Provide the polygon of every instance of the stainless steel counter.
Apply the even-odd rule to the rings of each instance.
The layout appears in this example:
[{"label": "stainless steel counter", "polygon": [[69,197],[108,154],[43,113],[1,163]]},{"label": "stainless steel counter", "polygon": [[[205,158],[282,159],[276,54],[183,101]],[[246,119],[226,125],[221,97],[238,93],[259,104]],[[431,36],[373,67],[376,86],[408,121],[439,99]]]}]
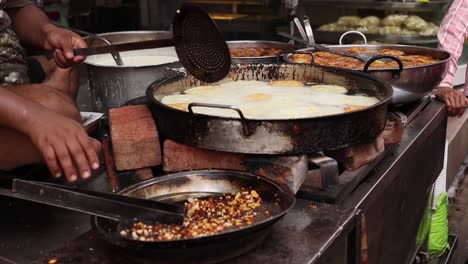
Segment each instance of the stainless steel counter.
[{"label": "stainless steel counter", "polygon": [[385,156],[381,162],[368,177],[343,203],[342,206],[361,209],[366,218],[369,249],[369,263],[389,264],[398,263],[410,263],[416,250],[416,234],[425,209],[432,186],[441,171],[443,164],[444,147],[446,135],[447,116],[444,104],[434,100],[405,128],[402,141],[397,148]]}]

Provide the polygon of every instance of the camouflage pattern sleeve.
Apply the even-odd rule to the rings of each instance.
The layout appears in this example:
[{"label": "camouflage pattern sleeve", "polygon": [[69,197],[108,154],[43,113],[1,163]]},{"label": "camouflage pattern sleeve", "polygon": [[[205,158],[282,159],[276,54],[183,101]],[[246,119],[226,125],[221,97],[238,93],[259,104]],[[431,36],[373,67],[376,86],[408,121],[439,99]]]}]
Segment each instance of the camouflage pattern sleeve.
[{"label": "camouflage pattern sleeve", "polygon": [[27,6],[32,4],[32,2],[28,0],[6,0],[6,4],[5,9],[12,8],[17,8]]},{"label": "camouflage pattern sleeve", "polygon": [[14,32],[9,28],[0,31],[0,85],[17,84],[24,84],[29,82],[29,79],[27,75],[27,64],[26,64],[24,51],[19,42]]},{"label": "camouflage pattern sleeve", "polygon": [[24,51],[19,42],[19,41],[11,27],[11,21],[4,9],[10,4],[19,6],[20,2],[26,5],[28,1],[13,0],[15,1],[4,0],[0,0],[0,85],[19,84],[24,84],[29,82],[29,79],[27,75],[27,64],[26,64]]}]

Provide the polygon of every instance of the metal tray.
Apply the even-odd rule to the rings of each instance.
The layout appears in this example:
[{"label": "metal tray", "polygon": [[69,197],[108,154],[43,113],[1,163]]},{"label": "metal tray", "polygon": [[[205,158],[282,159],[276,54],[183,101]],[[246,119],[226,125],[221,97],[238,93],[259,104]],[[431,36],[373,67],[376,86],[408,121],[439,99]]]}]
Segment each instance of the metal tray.
[{"label": "metal tray", "polygon": [[[403,44],[420,45],[437,44],[437,36],[428,36],[406,35],[391,35],[369,34],[365,34],[367,41],[376,41],[381,42],[387,44]],[[341,36],[346,32],[333,32],[314,30],[314,35],[317,43],[330,44],[338,44]],[[352,43],[355,41],[362,40],[362,38],[358,35],[350,35],[345,37],[345,43]]]}]

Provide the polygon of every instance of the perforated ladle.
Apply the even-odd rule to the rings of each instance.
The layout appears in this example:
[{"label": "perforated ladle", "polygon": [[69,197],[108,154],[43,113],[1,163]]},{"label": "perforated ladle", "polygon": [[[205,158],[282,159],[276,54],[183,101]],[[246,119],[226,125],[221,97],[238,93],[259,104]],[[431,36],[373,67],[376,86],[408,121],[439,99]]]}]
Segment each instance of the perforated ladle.
[{"label": "perforated ladle", "polygon": [[224,78],[230,70],[231,60],[229,49],[223,37],[216,24],[202,8],[192,5],[184,4],[176,13],[173,20],[173,39],[162,39],[102,46],[77,49],[74,49],[74,54],[86,56],[100,54],[104,54],[125,51],[155,48],[174,46],[180,61],[190,74],[201,81],[210,82],[215,82]]}]

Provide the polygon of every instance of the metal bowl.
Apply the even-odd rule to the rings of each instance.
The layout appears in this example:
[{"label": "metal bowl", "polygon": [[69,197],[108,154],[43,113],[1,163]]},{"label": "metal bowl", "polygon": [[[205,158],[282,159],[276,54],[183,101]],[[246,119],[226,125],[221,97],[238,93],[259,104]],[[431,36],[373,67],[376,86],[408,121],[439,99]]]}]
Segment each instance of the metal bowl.
[{"label": "metal bowl", "polygon": [[[373,50],[388,49],[400,50],[408,54],[421,55],[428,55],[441,61],[433,64],[410,67],[403,67],[403,69],[369,69],[365,70],[359,69],[347,69],[351,71],[359,71],[369,73],[378,79],[391,85],[394,91],[392,99],[392,104],[396,105],[401,104],[405,104],[419,100],[433,90],[442,80],[445,75],[448,68],[448,62],[450,59],[450,53],[439,49],[425,47],[406,45],[396,45],[389,44],[385,45],[328,45],[327,47],[339,50],[344,50],[356,47],[369,49]],[[289,63],[294,63],[289,58],[292,54],[285,54],[282,58]],[[312,51],[314,49],[302,49],[300,52]],[[323,66],[329,68],[335,68],[337,67]]]},{"label": "metal bowl", "polygon": [[[231,50],[231,48],[273,48],[282,50],[284,52],[297,50],[295,46],[287,43],[272,41],[264,41],[244,40],[239,41],[227,41],[228,46]],[[231,57],[232,64],[237,64],[260,63],[277,63],[277,54],[272,56],[248,57]]]},{"label": "metal bowl", "polygon": [[[162,78],[166,73],[166,68],[172,68],[181,67],[179,62],[168,63],[148,66],[119,66],[115,65],[111,66],[101,65],[92,62],[89,58],[84,64],[87,68],[90,91],[93,107],[93,111],[100,112],[105,112],[112,108],[119,107],[127,101],[139,97],[144,96],[147,86],[151,84],[155,78]],[[168,38],[172,38],[172,32],[168,31],[126,31],[122,32],[103,33],[98,35],[115,44],[142,41]],[[89,46],[98,46],[107,45],[103,40],[87,38],[85,38]],[[173,54],[177,56],[174,49]],[[171,48],[164,48],[170,51]],[[145,50],[137,52],[143,53]]]}]

